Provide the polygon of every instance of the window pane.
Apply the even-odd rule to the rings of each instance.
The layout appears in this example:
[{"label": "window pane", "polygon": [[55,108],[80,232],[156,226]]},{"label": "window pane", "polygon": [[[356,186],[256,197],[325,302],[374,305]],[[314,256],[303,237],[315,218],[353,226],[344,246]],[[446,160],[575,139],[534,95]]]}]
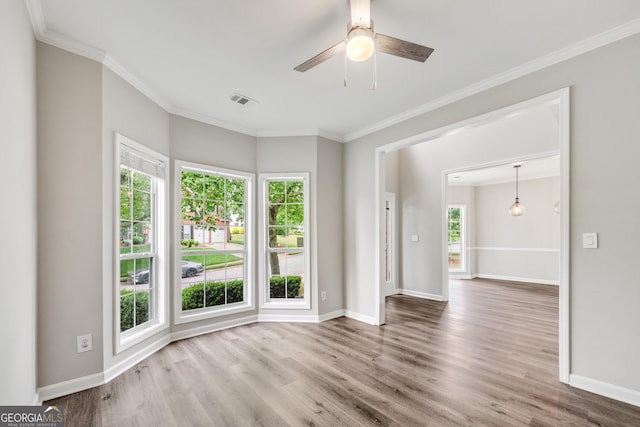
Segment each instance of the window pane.
[{"label": "window pane", "polygon": [[243,253],[237,253],[233,254],[214,254],[205,256],[207,268],[205,275],[207,285],[206,290],[206,306],[213,306],[242,301],[244,292],[244,276]]},{"label": "window pane", "polygon": [[132,252],[132,245],[133,229],[132,225],[130,221],[120,221],[119,242],[120,254],[127,254]]},{"label": "window pane", "polygon": [[194,172],[183,171],[181,178],[181,196],[184,198],[194,198],[201,199],[204,197],[203,182],[204,178],[203,174]]},{"label": "window pane", "polygon": [[244,195],[245,181],[240,179],[227,179],[226,184],[226,198],[227,202],[237,203],[244,204]]},{"label": "window pane", "polygon": [[304,205],[300,204],[286,204],[286,225],[304,225]]},{"label": "window pane", "polygon": [[268,225],[284,225],[285,221],[285,217],[286,215],[284,207],[286,205],[278,204],[268,206]]},{"label": "window pane", "polygon": [[139,221],[151,221],[151,211],[152,207],[151,200],[151,193],[144,192],[137,190],[133,190],[133,206],[132,219]]},{"label": "window pane", "polygon": [[304,294],[303,274],[304,268],[304,256],[303,252],[294,254],[276,253],[271,252],[270,255],[269,265],[270,299],[302,299]]},{"label": "window pane", "polygon": [[124,260],[120,261],[120,308],[121,314],[120,318],[121,326],[121,331],[125,331],[153,319],[151,292],[153,285],[152,264],[153,258],[143,258],[139,259]]},{"label": "window pane", "polygon": [[235,225],[230,228],[231,234],[230,239],[227,245],[228,249],[239,249],[237,245],[244,246],[245,242],[245,227],[240,225]]},{"label": "window pane", "polygon": [[152,240],[151,231],[151,222],[133,222],[133,230],[132,243],[133,253],[140,253],[151,252],[152,248],[151,244]]},{"label": "window pane", "polygon": [[204,262],[205,256],[201,254],[191,254],[182,256],[181,267],[181,277],[182,299],[182,304],[183,310],[187,310],[204,307]]},{"label": "window pane", "polygon": [[304,181],[286,181],[286,203],[304,203]]},{"label": "window pane", "polygon": [[219,176],[211,175],[204,175],[204,183],[205,187],[204,194],[204,198],[208,200],[223,201],[225,197],[225,178]]},{"label": "window pane", "polygon": [[127,167],[123,166],[120,166],[120,185],[128,188],[130,184],[130,171]]},{"label": "window pane", "polygon": [[124,219],[127,220],[131,219],[130,200],[130,195],[131,193],[128,187],[124,187],[120,186],[120,219]]},{"label": "window pane", "polygon": [[286,227],[270,226],[269,229],[269,248],[280,248],[285,247],[286,237],[287,232]]},{"label": "window pane", "polygon": [[285,181],[268,181],[268,200],[269,204],[277,204],[285,202]]},{"label": "window pane", "polygon": [[244,204],[232,202],[228,202],[227,205],[226,215],[222,219],[232,222],[238,222],[242,223],[244,220]]},{"label": "window pane", "polygon": [[132,186],[134,190],[138,190],[147,192],[151,192],[151,186],[152,178],[149,176],[132,170],[131,176],[132,180]]}]

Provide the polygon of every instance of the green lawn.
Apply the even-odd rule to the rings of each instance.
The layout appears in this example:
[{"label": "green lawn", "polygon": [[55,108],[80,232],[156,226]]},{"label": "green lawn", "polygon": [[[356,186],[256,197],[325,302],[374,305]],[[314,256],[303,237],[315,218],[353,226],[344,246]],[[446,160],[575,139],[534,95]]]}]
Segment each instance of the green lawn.
[{"label": "green lawn", "polygon": [[[226,262],[226,266],[242,264],[243,259],[237,256],[229,254],[213,254],[201,255],[191,254],[189,255],[183,255],[182,259],[186,261],[196,262],[200,263],[207,269],[211,269],[224,267]],[[192,252],[195,248],[187,248]]]}]

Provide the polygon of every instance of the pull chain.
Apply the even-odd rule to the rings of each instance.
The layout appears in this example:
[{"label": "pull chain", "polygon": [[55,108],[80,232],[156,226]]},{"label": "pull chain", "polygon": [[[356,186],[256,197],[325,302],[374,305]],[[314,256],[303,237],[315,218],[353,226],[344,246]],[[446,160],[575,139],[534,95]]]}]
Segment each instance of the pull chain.
[{"label": "pull chain", "polygon": [[375,50],[374,49],[373,58],[373,75],[372,90],[376,90],[377,86],[377,55]]},{"label": "pull chain", "polygon": [[345,48],[344,61],[344,78],[343,83],[344,87],[347,87],[347,57],[346,50]]}]

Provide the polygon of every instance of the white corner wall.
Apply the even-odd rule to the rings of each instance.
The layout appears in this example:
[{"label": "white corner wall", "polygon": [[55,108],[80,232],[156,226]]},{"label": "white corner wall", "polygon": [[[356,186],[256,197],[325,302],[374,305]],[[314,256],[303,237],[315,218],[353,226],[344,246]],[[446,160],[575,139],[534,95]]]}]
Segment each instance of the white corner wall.
[{"label": "white corner wall", "polygon": [[0,219],[3,229],[0,235],[0,268],[2,275],[0,283],[0,340],[2,346],[0,353],[0,405],[33,405],[37,402],[36,355],[36,322],[37,318],[36,297],[37,218],[36,167],[37,134],[36,111],[36,63],[35,40],[25,4],[21,1],[2,1],[0,5],[0,84],[0,180],[0,194],[3,200]]}]

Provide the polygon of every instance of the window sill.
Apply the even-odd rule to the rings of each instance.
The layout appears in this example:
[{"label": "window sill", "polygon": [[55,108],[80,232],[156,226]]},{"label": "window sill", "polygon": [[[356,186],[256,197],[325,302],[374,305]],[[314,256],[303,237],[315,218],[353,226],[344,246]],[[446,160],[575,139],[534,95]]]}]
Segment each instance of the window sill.
[{"label": "window sill", "polygon": [[253,310],[254,306],[249,303],[238,303],[237,305],[227,306],[223,308],[206,308],[190,310],[186,312],[182,311],[176,312],[174,324],[181,324],[219,317]]}]

